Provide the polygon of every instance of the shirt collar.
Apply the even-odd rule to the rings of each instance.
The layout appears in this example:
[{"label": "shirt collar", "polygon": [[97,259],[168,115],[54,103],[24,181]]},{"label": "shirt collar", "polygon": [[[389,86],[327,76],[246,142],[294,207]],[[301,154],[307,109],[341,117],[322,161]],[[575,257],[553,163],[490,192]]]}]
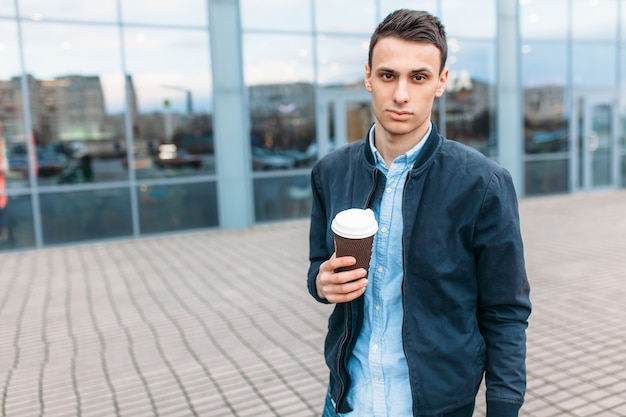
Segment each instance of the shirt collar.
[{"label": "shirt collar", "polygon": [[[432,130],[432,122],[429,122],[429,127],[423,138],[413,147],[404,154],[396,158],[392,163],[403,163],[408,165],[411,169],[417,158]],[[381,166],[386,167],[385,163],[381,155],[376,148],[374,143],[375,137],[374,130],[375,130],[373,125],[369,132],[368,137],[369,145],[377,166]]]}]

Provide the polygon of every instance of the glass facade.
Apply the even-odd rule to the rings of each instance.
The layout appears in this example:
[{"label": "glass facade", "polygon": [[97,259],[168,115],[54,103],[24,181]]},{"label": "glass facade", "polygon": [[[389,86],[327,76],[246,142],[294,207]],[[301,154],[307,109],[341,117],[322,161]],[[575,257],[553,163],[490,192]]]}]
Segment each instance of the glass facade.
[{"label": "glass facade", "polygon": [[565,192],[574,192],[617,187],[624,183],[622,164],[624,149],[624,94],[619,94],[624,88],[624,32],[626,28],[624,16],[624,2],[617,0],[558,0],[547,2],[521,0],[519,8],[521,39],[522,80],[525,181],[524,195],[536,195]]},{"label": "glass facade", "polygon": [[[519,38],[505,47],[498,42],[504,18],[498,15],[504,4],[493,0],[475,0],[472,4],[459,0],[277,0],[270,2],[243,0],[219,3],[235,12],[235,37],[211,32],[212,0],[146,3],[138,0],[66,0],[61,7],[45,0],[19,0],[0,3],[0,246],[0,251],[222,226],[220,215],[242,201],[227,201],[232,178],[249,183],[247,224],[308,217],[311,200],[309,177],[311,166],[328,151],[364,137],[373,119],[363,80],[370,34],[381,19],[396,8],[419,8],[440,16],[448,32],[450,77],[445,95],[436,102],[432,115],[443,135],[473,147],[496,161],[509,149],[519,154],[521,195],[539,195],[626,186],[626,74],[626,4],[618,0],[502,0],[516,9]],[[519,49],[520,131],[505,138],[497,137],[505,109],[498,105],[502,47]],[[227,57],[233,41],[240,47],[232,52],[241,55],[239,90],[244,91],[243,108],[224,106],[230,86],[216,85],[214,56]],[[214,132],[216,103],[222,103],[219,111],[237,115],[248,134],[228,137],[228,128]],[[232,162],[231,149],[247,149],[245,170]]]}]

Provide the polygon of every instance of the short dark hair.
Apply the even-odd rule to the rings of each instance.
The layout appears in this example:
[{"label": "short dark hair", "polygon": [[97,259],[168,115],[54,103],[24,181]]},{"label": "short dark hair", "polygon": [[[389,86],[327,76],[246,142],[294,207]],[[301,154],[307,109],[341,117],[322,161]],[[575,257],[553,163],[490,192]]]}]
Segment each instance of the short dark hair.
[{"label": "short dark hair", "polygon": [[420,11],[405,9],[399,9],[389,14],[378,26],[372,35],[370,41],[368,59],[369,66],[372,67],[372,56],[374,47],[380,39],[388,37],[393,37],[408,41],[412,41],[433,44],[439,49],[441,57],[441,62],[440,73],[444,69],[447,58],[447,40],[444,26],[438,18],[424,11]]}]

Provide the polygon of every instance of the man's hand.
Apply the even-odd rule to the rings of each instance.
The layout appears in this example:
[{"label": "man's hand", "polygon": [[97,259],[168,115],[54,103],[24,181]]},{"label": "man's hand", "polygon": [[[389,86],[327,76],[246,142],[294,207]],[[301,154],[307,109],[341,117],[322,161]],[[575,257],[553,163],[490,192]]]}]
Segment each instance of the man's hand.
[{"label": "man's hand", "polygon": [[342,267],[348,267],[354,265],[357,260],[353,257],[349,256],[337,258],[334,253],[330,259],[321,264],[319,272],[316,278],[316,285],[317,293],[319,297],[326,300],[331,303],[342,303],[351,301],[361,296],[365,291],[368,281],[366,277],[367,271],[362,268],[335,273],[335,270]]}]

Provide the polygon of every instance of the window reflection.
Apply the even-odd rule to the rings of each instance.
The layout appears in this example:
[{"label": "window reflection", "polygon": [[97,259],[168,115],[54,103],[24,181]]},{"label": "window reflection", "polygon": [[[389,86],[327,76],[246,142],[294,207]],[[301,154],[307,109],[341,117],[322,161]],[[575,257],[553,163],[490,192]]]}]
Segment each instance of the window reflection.
[{"label": "window reflection", "polygon": [[0,41],[0,177],[0,192],[9,188],[28,187],[28,170],[23,168],[28,166],[24,157],[26,148],[26,137],[24,133],[23,102],[21,92],[21,73],[19,65],[19,53],[17,47],[17,28],[13,22],[0,21],[0,32],[4,33]]},{"label": "window reflection", "polygon": [[0,197],[0,251],[4,249],[14,249],[31,247],[35,246],[34,230],[33,227],[32,205],[30,196],[5,196],[5,198]]},{"label": "window reflection", "polygon": [[240,0],[241,23],[244,30],[255,29],[283,30],[306,31],[311,31],[311,0],[273,0],[270,8],[267,3],[256,0]]},{"label": "window reflection", "polygon": [[320,36],[318,39],[318,83],[322,86],[342,86],[363,88],[365,66],[367,59],[369,43],[369,38],[366,36],[361,37],[347,36],[340,37],[336,36]]},{"label": "window reflection", "polygon": [[616,73],[616,49],[614,45],[610,44],[580,44],[574,43],[572,50],[572,59],[573,87],[590,88],[599,87],[614,88],[617,80]]},{"label": "window reflection", "polygon": [[283,177],[275,178],[262,178],[254,180],[255,219],[260,222],[284,219],[305,217],[310,215],[311,199],[311,192],[309,176],[304,176]]},{"label": "window reflection", "polygon": [[[126,79],[132,118],[134,168],[138,179],[213,174],[215,170],[214,145],[212,123],[211,84],[208,40],[205,31],[179,30],[159,30],[143,28],[127,29],[125,38],[127,70],[129,74]],[[124,160],[124,167],[128,169],[128,161]]]},{"label": "window reflection", "polygon": [[617,0],[572,0],[572,33],[574,40],[608,40],[613,41],[616,39],[618,18]]},{"label": "window reflection", "polygon": [[[5,2],[7,1],[0,3],[0,16],[13,17],[15,16],[15,13],[14,6],[13,2]],[[0,26],[2,26],[1,22]]]},{"label": "window reflection", "polygon": [[199,26],[206,27],[208,19],[207,10],[207,0],[179,0],[175,1],[165,0],[153,0],[149,1],[139,0],[121,0],[122,16],[123,23],[137,23],[192,26]]},{"label": "window reflection", "polygon": [[521,33],[523,38],[528,39],[535,39],[539,38],[557,40],[566,40],[568,29],[568,15],[567,11],[569,7],[568,0],[552,0],[548,1],[534,0],[525,0],[520,1],[519,14]]},{"label": "window reflection", "polygon": [[447,32],[448,36],[459,36],[475,38],[493,38],[496,34],[496,7],[495,0],[473,0],[471,3],[464,0],[445,0],[441,2],[442,8],[441,18]]},{"label": "window reflection", "polygon": [[565,43],[529,42],[524,45],[522,60],[524,126],[524,141],[525,153],[530,154],[565,152],[569,149],[568,116],[569,112],[565,110],[566,102],[565,93],[567,66],[567,49]]},{"label": "window reflection", "polygon": [[557,160],[547,160],[527,161],[525,165],[525,195],[536,195],[560,193],[568,192],[569,187],[569,159],[559,159]]},{"label": "window reflection", "polygon": [[319,32],[360,33],[358,32],[369,34],[373,31],[378,23],[376,13],[375,0],[315,0],[316,28]]},{"label": "window reflection", "polygon": [[495,96],[495,55],[493,42],[483,42],[462,40],[452,37],[449,41],[449,76],[446,88],[446,134],[449,138],[471,146],[488,156],[494,156],[497,152],[497,146],[495,122],[496,115]]},{"label": "window reflection", "polygon": [[[244,72],[249,98],[251,127],[252,165],[254,170],[273,170],[297,168],[310,166],[315,158],[311,146],[315,137],[315,113],[314,88],[312,83],[313,71],[310,36],[258,35],[249,34],[244,37]],[[268,44],[274,45],[271,50],[261,47]]]},{"label": "window reflection", "polygon": [[128,236],[132,234],[130,202],[128,189],[109,189],[103,190],[41,194],[40,199],[44,244],[50,244],[65,243],[116,237]]},{"label": "window reflection", "polygon": [[141,233],[145,234],[199,228],[214,227],[218,226],[217,203],[217,191],[215,183],[194,183],[190,184],[155,185],[145,184],[140,185],[137,191],[139,206]]},{"label": "window reflection", "polygon": [[428,12],[434,15],[438,15],[438,0],[423,0],[418,3],[414,0],[380,0],[380,9],[381,15],[378,20],[381,20],[390,13],[398,9],[402,9],[402,8],[423,10]]},{"label": "window reflection", "polygon": [[[33,161],[40,185],[119,180],[128,178],[121,166],[124,140],[124,89],[123,76],[120,71],[119,49],[117,31],[114,27],[85,26],[37,23],[24,23],[25,46],[24,51],[28,80],[30,104],[33,127],[33,139],[36,149]],[[15,152],[20,171],[28,173],[28,161],[25,147]]]},{"label": "window reflection", "polygon": [[117,15],[116,0],[103,0],[95,1],[73,0],[64,0],[62,4],[47,0],[19,0],[19,9],[21,17],[39,21],[50,19],[77,20],[102,21],[113,22],[117,20]]}]

